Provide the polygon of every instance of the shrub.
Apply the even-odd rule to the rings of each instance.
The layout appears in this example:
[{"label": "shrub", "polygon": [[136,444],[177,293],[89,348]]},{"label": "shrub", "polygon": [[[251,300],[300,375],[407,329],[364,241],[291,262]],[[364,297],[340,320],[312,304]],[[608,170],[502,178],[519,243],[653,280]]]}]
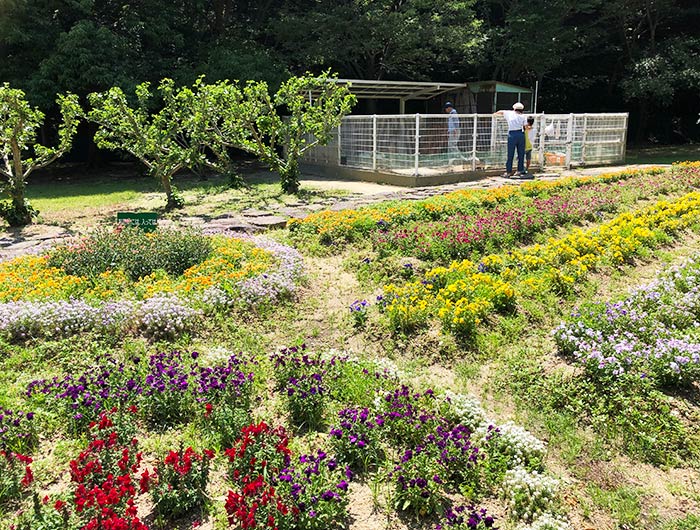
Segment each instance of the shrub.
[{"label": "shrub", "polygon": [[160,229],[152,233],[145,232],[137,227],[120,226],[113,230],[99,229],[73,245],[58,247],[49,254],[49,266],[59,268],[71,275],[94,278],[109,270],[122,270],[134,281],[162,270],[173,276],[178,276],[191,267],[204,261],[212,251],[212,246],[209,238],[191,230],[180,230]]}]

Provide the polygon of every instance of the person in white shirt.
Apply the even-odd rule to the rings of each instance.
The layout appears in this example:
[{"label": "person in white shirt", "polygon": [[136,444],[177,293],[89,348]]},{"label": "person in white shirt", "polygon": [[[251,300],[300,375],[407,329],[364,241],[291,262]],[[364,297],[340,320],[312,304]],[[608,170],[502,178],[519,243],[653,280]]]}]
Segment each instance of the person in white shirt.
[{"label": "person in white shirt", "polygon": [[460,136],[460,123],[458,114],[451,102],[446,102],[443,108],[445,112],[449,114],[448,121],[448,164],[452,164],[455,159],[461,159],[462,157],[458,147],[458,143]]},{"label": "person in white shirt", "polygon": [[516,150],[518,154],[518,171],[517,178],[524,178],[529,175],[525,172],[525,135],[524,128],[527,123],[527,117],[523,115],[524,105],[518,102],[513,105],[513,110],[503,110],[495,113],[496,116],[502,116],[506,119],[508,126],[507,156],[505,177],[513,177],[513,161]]}]

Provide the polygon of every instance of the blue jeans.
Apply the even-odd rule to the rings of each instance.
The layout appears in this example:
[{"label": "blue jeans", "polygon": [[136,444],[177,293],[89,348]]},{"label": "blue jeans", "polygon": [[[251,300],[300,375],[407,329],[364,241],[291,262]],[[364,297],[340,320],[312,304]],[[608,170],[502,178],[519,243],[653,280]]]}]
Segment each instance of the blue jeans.
[{"label": "blue jeans", "polygon": [[524,165],[525,135],[523,131],[508,131],[507,152],[506,173],[512,173],[513,161],[516,149],[518,154],[518,172],[523,173],[525,170]]}]

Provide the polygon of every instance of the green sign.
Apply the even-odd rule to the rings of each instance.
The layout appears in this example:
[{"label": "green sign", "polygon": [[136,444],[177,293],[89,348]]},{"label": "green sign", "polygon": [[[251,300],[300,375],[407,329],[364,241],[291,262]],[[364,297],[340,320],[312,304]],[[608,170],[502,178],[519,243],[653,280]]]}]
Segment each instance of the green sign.
[{"label": "green sign", "polygon": [[157,228],[158,214],[154,212],[143,212],[139,213],[131,212],[117,212],[117,219],[118,223],[123,223],[136,226],[145,231],[149,232],[153,231]]}]

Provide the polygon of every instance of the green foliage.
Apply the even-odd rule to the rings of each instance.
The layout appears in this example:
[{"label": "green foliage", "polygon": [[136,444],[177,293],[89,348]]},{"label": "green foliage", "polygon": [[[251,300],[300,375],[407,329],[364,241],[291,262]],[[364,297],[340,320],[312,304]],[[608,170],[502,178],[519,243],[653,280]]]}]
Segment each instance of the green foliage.
[{"label": "green foliage", "polygon": [[311,7],[305,2],[294,3],[288,7],[274,24],[281,46],[290,55],[303,58],[303,64],[313,64],[325,67],[332,65],[353,78],[380,79],[396,76],[409,79],[436,77],[435,71],[443,73],[459,71],[474,63],[480,48],[480,25],[475,16],[475,0],[460,1],[438,0],[410,0],[399,2],[388,0],[337,2],[333,0],[320,0]]},{"label": "green foliage", "polygon": [[34,170],[48,165],[70,150],[74,136],[83,113],[76,96],[72,94],[59,95],[57,100],[62,118],[58,131],[59,140],[57,148],[47,147],[37,142],[37,130],[44,122],[44,113],[29,104],[22,90],[11,88],[7,82],[0,86],[0,157],[3,161],[0,165],[0,196],[5,195],[10,199],[10,204],[5,204],[0,207],[0,215],[12,226],[28,225],[37,212],[31,208],[25,198],[25,184],[28,177]]},{"label": "green foliage", "polygon": [[22,226],[29,223],[40,214],[31,204],[29,200],[25,198],[21,202],[10,200],[0,202],[0,218],[4,219],[10,226]]},{"label": "green foliage", "polygon": [[221,124],[216,125],[216,133],[213,138],[208,138],[208,147],[218,155],[228,147],[238,148],[253,154],[280,175],[282,190],[287,193],[297,193],[299,189],[299,161],[306,151],[317,145],[324,145],[330,141],[343,116],[349,113],[356,100],[347,87],[339,86],[333,82],[334,78],[327,71],[319,76],[308,74],[290,78],[284,82],[274,96],[270,95],[267,83],[263,81],[250,81],[242,88],[227,82],[221,82],[214,86],[199,88],[211,93],[213,97],[206,101],[217,100],[220,107],[215,117],[221,116]]},{"label": "green foliage", "polygon": [[609,510],[615,519],[621,527],[637,527],[640,521],[641,511],[641,492],[635,489],[626,487],[612,490],[606,490],[599,487],[594,484],[590,484],[587,489],[593,500],[596,504]]},{"label": "green foliage", "polygon": [[69,274],[93,278],[108,270],[121,270],[134,281],[160,270],[177,277],[187,269],[205,260],[212,250],[210,239],[193,231],[167,230],[162,229],[152,233],[147,233],[135,227],[127,227],[119,230],[100,229],[85,238],[77,246],[61,246],[51,252],[49,259],[50,266],[61,268]]},{"label": "green foliage", "polygon": [[653,101],[664,108],[670,106],[676,93],[683,89],[697,91],[700,87],[700,69],[697,58],[700,51],[700,39],[694,38],[675,38],[664,42],[658,51],[654,50],[630,65],[627,78],[623,80],[622,86],[626,99],[633,99],[645,101]]},{"label": "green foliage", "polygon": [[214,454],[207,450],[201,456],[190,447],[176,451],[170,451],[163,461],[158,463],[156,470],[156,479],[150,488],[150,493],[158,514],[169,521],[175,520],[191,511],[204,505],[207,499],[206,490],[209,474],[210,461]]}]

